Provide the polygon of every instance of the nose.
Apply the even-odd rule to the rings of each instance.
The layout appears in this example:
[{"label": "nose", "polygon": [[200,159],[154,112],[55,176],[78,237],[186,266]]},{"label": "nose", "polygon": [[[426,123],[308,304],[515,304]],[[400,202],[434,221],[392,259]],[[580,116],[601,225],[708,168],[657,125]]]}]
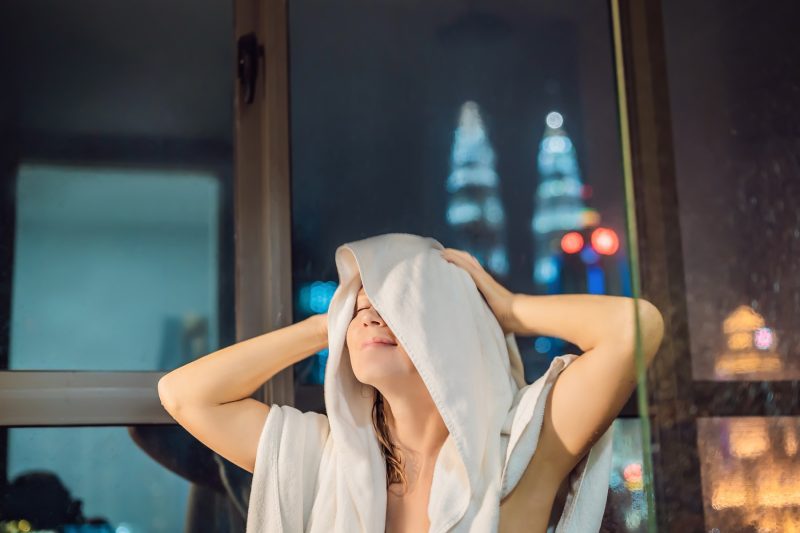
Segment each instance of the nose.
[{"label": "nose", "polygon": [[362,315],[362,324],[365,326],[369,326],[375,324],[382,326],[385,324],[383,320],[377,312],[373,309],[367,309]]}]

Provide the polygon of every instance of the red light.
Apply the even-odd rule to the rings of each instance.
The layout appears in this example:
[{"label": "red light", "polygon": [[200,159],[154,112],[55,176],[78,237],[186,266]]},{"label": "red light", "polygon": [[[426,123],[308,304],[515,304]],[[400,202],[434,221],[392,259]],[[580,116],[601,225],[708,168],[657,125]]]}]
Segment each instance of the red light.
[{"label": "red light", "polygon": [[608,228],[598,228],[593,231],[591,238],[591,244],[597,253],[605,255],[612,255],[619,249],[619,241],[616,233],[612,230]]},{"label": "red light", "polygon": [[627,481],[642,481],[642,465],[638,463],[629,463],[623,470],[623,478]]},{"label": "red light", "polygon": [[564,252],[569,254],[573,254],[579,252],[583,248],[584,244],[584,240],[581,234],[573,231],[566,234],[562,237],[561,242],[561,247]]}]

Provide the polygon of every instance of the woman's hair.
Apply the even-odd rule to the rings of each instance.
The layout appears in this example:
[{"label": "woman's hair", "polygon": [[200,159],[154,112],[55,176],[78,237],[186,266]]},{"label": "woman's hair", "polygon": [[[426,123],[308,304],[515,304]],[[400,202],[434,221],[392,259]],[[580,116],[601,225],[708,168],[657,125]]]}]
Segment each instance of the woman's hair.
[{"label": "woman's hair", "polygon": [[375,398],[372,413],[373,425],[385,459],[386,465],[386,479],[387,489],[391,483],[401,483],[405,489],[407,485],[407,480],[401,464],[397,449],[391,438],[389,428],[386,420],[385,403],[384,398],[377,388],[374,388],[374,394]]}]

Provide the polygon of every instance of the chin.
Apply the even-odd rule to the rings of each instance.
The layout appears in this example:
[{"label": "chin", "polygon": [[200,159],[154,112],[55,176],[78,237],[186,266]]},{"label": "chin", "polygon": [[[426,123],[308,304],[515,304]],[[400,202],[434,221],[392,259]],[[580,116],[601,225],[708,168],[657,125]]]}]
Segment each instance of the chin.
[{"label": "chin", "polygon": [[396,383],[399,379],[404,379],[416,373],[416,371],[413,365],[409,369],[406,365],[400,364],[379,364],[373,361],[372,364],[363,364],[353,368],[356,378],[361,382],[379,388],[383,385],[387,384]]}]

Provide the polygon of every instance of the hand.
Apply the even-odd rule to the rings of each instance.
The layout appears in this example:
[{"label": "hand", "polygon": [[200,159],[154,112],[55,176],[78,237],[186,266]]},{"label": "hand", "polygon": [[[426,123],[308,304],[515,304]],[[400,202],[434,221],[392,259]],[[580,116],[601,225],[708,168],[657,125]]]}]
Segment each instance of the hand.
[{"label": "hand", "polygon": [[440,252],[444,259],[460,267],[470,274],[476,285],[484,297],[499,323],[504,334],[515,331],[513,309],[512,305],[515,295],[495,280],[482,266],[477,259],[466,251],[450,248],[446,248]]}]

